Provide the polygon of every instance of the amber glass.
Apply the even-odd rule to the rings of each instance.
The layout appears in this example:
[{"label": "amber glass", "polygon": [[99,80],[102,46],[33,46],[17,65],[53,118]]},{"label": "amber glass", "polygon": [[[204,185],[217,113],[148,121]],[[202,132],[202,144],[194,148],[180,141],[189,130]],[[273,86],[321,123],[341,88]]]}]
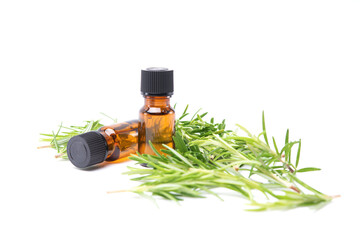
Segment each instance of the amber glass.
[{"label": "amber glass", "polygon": [[155,148],[160,152],[161,149],[164,149],[163,144],[164,144],[172,148],[174,147],[173,138],[174,133],[175,129],[175,111],[171,108],[170,103],[170,96],[145,96],[145,102],[144,106],[140,109],[139,126],[139,152],[142,154],[154,154],[148,142],[151,141]]},{"label": "amber glass", "polygon": [[106,161],[116,162],[120,162],[125,161],[130,154],[135,154],[138,150],[138,134],[139,120],[132,120],[126,122],[118,123],[113,125],[101,127],[98,131],[105,137],[108,147],[108,153]]}]

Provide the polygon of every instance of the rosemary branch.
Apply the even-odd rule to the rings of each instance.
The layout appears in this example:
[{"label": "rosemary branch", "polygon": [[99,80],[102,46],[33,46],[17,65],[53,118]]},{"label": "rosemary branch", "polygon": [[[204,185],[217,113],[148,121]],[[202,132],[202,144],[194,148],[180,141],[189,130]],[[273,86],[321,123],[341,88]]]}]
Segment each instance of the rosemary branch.
[{"label": "rosemary branch", "polygon": [[[297,177],[297,173],[301,172],[321,170],[317,168],[309,168],[297,169],[299,162],[301,141],[289,141],[289,130],[286,135],[284,147],[279,152],[274,137],[273,140],[275,151],[270,148],[265,126],[265,118],[263,113],[263,132],[257,136],[252,134],[242,126],[238,125],[248,136],[242,136],[233,131],[225,129],[225,121],[216,124],[213,118],[209,121],[204,120],[206,113],[200,115],[196,113],[190,120],[182,120],[188,115],[187,108],[176,123],[176,132],[174,138],[176,149],[172,149],[165,145],[166,149],[160,153],[153,147],[156,156],[144,154],[133,155],[130,159],[150,168],[143,168],[129,167],[128,175],[140,175],[132,180],[143,182],[137,187],[121,191],[133,192],[146,197],[156,196],[175,201],[183,200],[184,197],[204,197],[208,194],[212,194],[221,199],[212,189],[217,188],[226,188],[236,192],[250,201],[250,205],[256,207],[250,210],[288,209],[305,206],[319,207],[331,201],[334,197],[323,194],[302,181]],[[260,202],[254,198],[254,191],[258,191],[264,194],[269,200],[265,202]],[[291,152],[297,144],[296,165],[291,163]],[[263,136],[264,142],[259,138]]]},{"label": "rosemary branch", "polygon": [[67,151],[66,153],[67,144],[71,137],[87,132],[91,131],[96,130],[103,126],[100,122],[100,120],[95,120],[97,121],[85,121],[85,122],[84,126],[72,126],[68,127],[61,125],[63,124],[60,125],[56,134],[53,132],[50,134],[46,134],[42,133],[39,135],[43,136],[40,140],[40,141],[48,143],[48,145],[38,147],[38,149],[47,148],[52,148],[56,150],[58,154],[55,155],[55,158],[60,158],[67,159]]}]

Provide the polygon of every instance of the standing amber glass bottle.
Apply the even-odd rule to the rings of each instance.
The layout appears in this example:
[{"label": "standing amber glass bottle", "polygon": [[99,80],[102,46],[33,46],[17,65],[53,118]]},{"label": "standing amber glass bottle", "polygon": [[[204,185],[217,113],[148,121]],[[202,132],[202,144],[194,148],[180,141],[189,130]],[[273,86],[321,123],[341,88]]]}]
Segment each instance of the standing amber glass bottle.
[{"label": "standing amber glass bottle", "polygon": [[98,131],[92,131],[72,137],[69,141],[67,147],[67,152],[69,160],[77,167],[84,168],[106,161],[112,162],[125,160],[130,154],[135,154],[138,149],[138,132],[139,120],[126,121],[128,122],[118,123],[113,125],[101,127]]},{"label": "standing amber glass bottle", "polygon": [[173,137],[175,130],[175,112],[170,105],[170,98],[173,93],[173,70],[169,70],[166,68],[147,68],[146,70],[142,70],[141,81],[141,92],[145,99],[145,105],[140,109],[139,126],[139,143],[138,147],[141,154],[154,154],[150,146],[149,141],[150,141],[156,149],[160,152],[160,150],[166,148],[162,145],[164,144],[172,148],[174,147]]}]

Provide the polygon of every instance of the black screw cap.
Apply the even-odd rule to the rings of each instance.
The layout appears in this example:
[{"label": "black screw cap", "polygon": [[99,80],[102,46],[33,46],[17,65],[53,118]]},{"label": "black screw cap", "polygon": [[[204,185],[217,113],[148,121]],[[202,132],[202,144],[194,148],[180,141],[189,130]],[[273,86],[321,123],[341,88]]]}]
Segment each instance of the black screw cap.
[{"label": "black screw cap", "polygon": [[156,67],[152,67],[141,71],[141,92],[143,95],[158,96],[170,96],[172,95],[174,91],[173,70],[170,70],[166,68]]},{"label": "black screw cap", "polygon": [[105,139],[99,132],[95,131],[91,131],[86,133],[75,136],[70,139],[67,145],[67,153],[68,157],[72,164],[79,168],[85,168],[102,162],[106,159],[107,155],[107,147],[108,149],[107,143]]}]

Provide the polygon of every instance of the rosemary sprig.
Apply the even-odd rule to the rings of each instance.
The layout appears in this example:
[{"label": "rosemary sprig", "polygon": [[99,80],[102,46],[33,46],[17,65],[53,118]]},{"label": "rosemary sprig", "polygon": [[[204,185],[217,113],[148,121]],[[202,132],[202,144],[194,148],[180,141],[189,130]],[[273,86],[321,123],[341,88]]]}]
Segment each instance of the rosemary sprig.
[{"label": "rosemary sprig", "polygon": [[[66,127],[61,123],[56,133],[52,132],[51,134],[46,134],[42,133],[39,135],[44,136],[39,141],[49,143],[48,145],[38,147],[38,149],[47,148],[52,148],[56,150],[58,154],[54,158],[59,158],[68,159],[67,154],[67,144],[71,137],[84,133],[91,131],[95,131],[104,126],[99,120],[93,120],[91,121],[84,121],[84,126],[72,126]],[[113,123],[117,123],[117,119],[109,116],[104,113],[99,113],[110,119]]]},{"label": "rosemary sprig", "polygon": [[43,148],[53,148],[57,151],[57,155],[55,155],[56,158],[60,158],[67,159],[66,148],[67,148],[67,144],[71,137],[87,132],[91,131],[96,130],[103,126],[100,122],[100,120],[95,120],[97,121],[85,121],[85,122],[84,126],[72,126],[68,127],[64,126],[61,124],[58,129],[55,135],[54,131],[50,134],[46,134],[42,133],[39,135],[43,136],[40,140],[40,141],[49,143],[50,144],[43,146],[37,148]]},{"label": "rosemary sprig", "polygon": [[[138,163],[150,167],[146,169],[129,167],[129,171],[125,173],[130,175],[137,174],[141,176],[132,179],[143,182],[139,186],[126,191],[134,192],[143,196],[160,196],[166,199],[177,201],[181,200],[185,197],[205,197],[206,193],[219,197],[212,189],[221,187],[232,190],[249,200],[251,205],[255,207],[253,210],[286,209],[304,206],[314,206],[319,207],[335,198],[324,194],[306,184],[297,177],[298,172],[320,170],[316,168],[305,168],[297,170],[300,154],[300,141],[289,141],[289,130],[286,135],[284,147],[279,151],[274,138],[272,138],[275,147],[275,151],[270,148],[265,126],[265,118],[263,114],[263,132],[257,136],[252,134],[242,126],[238,125],[247,135],[242,136],[233,131],[225,129],[225,121],[215,124],[213,118],[209,121],[204,120],[205,113],[200,115],[196,113],[190,120],[182,120],[188,115],[187,108],[176,123],[176,133],[174,137],[176,149],[172,149],[164,145],[168,149],[162,150],[166,155],[161,154],[152,147],[157,156],[142,154],[134,155],[130,158]],[[258,202],[253,195],[255,191],[261,192],[269,200],[265,202]],[[291,161],[291,151],[298,144],[298,150],[295,166]],[[261,135],[265,141],[260,140]]]}]

